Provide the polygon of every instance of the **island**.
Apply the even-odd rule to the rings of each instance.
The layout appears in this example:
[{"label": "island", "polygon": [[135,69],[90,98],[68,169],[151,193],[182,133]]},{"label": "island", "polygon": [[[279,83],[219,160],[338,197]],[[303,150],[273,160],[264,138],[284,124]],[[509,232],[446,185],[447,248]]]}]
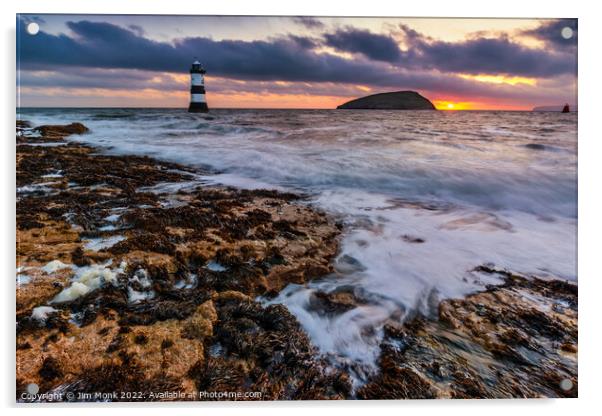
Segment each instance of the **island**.
[{"label": "island", "polygon": [[390,92],[374,94],[349,101],[337,107],[337,109],[370,109],[393,110],[436,110],[435,106],[426,98],[414,91],[399,91],[395,92]]}]

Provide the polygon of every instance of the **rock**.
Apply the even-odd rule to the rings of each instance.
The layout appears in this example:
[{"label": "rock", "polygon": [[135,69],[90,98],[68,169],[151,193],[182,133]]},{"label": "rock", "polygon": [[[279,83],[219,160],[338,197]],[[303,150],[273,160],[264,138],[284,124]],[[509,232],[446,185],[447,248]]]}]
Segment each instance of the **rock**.
[{"label": "rock", "polygon": [[[419,316],[402,324],[385,324],[378,374],[374,376],[357,392],[360,398],[395,399],[408,392],[411,398],[434,396],[440,398],[498,398],[577,397],[577,286],[563,281],[521,277],[507,272],[479,266],[481,273],[497,273],[505,280],[503,284],[468,296],[463,299],[450,299],[440,302],[438,319],[429,319]],[[417,377],[410,377],[415,390],[409,390],[404,381],[410,373],[400,374],[401,368],[411,368]],[[552,307],[559,302],[568,306],[561,309]]]},{"label": "rock", "polygon": [[388,358],[383,358],[380,363],[381,367],[381,374],[368,384],[362,387],[357,393],[358,398],[363,399],[430,399],[437,398],[437,391],[434,385],[427,380],[422,375],[412,368],[408,366],[399,366]]},{"label": "rock", "polygon": [[62,138],[69,135],[74,134],[83,134],[89,131],[87,127],[80,123],[74,123],[67,125],[45,125],[34,128],[34,131],[39,132],[42,136],[51,137]]},{"label": "rock", "polygon": [[209,349],[215,351],[208,359],[205,365],[197,368],[192,373],[201,391],[235,391],[242,388],[246,391],[261,391],[263,400],[324,399],[341,399],[348,398],[351,392],[351,384],[348,376],[343,371],[328,366],[324,359],[320,358],[294,316],[282,304],[263,307],[254,301],[230,296],[222,297],[215,302],[218,317]]},{"label": "rock", "polygon": [[369,109],[392,110],[435,110],[434,105],[427,99],[416,92],[412,91],[400,91],[394,92],[380,93],[352,100],[337,107],[337,109]]},{"label": "rock", "polygon": [[[336,254],[340,230],[328,216],[297,201],[300,196],[268,190],[242,190],[200,187],[184,191],[144,191],[161,184],[190,181],[189,168],[144,157],[103,155],[87,145],[71,143],[59,147],[17,145],[17,184],[21,187],[47,182],[49,173],[64,187],[20,194],[17,203],[17,261],[23,284],[17,289],[17,396],[31,383],[38,383],[41,394],[58,388],[65,392],[157,391],[194,393],[204,389],[226,387],[232,391],[262,391],[265,399],[337,399],[350,397],[351,385],[347,376],[321,359],[293,315],[282,306],[262,307],[256,299],[260,295],[277,292],[290,283],[304,283],[332,272],[330,261]],[[74,281],[82,270],[105,268],[109,268],[90,289],[51,307],[57,309],[42,321],[31,317],[34,308],[47,306],[57,294],[79,282]],[[85,127],[78,124],[67,126],[40,126],[38,141],[50,141],[85,131]],[[113,245],[96,251],[86,248],[86,239],[126,237]],[[70,189],[70,183],[77,183],[77,189]]]},{"label": "rock", "polygon": [[198,339],[202,340],[213,335],[213,325],[217,319],[217,314],[212,301],[208,301],[200,305],[192,316],[182,322],[182,338]]},{"label": "rock", "polygon": [[309,300],[309,309],[320,313],[321,314],[341,314],[357,307],[362,303],[355,295],[352,288],[347,288],[343,287],[330,293],[318,292],[312,293]]},{"label": "rock", "polygon": [[16,125],[17,131],[30,128],[32,127],[30,122],[23,120],[16,120]]}]

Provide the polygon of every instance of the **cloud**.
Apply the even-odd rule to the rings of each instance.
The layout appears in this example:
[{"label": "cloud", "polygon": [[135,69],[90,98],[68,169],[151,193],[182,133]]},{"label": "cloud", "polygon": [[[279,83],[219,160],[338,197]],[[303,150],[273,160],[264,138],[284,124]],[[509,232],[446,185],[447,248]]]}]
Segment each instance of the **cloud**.
[{"label": "cloud", "polygon": [[[577,46],[578,24],[577,19],[560,19],[543,22],[538,28],[522,31],[522,34],[544,41],[549,46],[557,48],[563,48],[568,49],[571,53]],[[572,30],[572,36],[568,39],[562,36],[562,30],[567,27]]]},{"label": "cloud", "polygon": [[375,34],[367,30],[359,29],[355,29],[350,26],[345,29],[339,30],[334,33],[330,33],[324,34],[325,44],[341,51],[361,54],[370,59],[389,62],[398,62],[401,58],[401,52],[397,43],[392,37],[385,35]]},{"label": "cloud", "polygon": [[321,29],[325,27],[325,24],[316,18],[315,17],[303,16],[293,17],[293,21],[297,24],[301,25],[309,29]]},{"label": "cloud", "polygon": [[[325,44],[341,51],[360,54],[372,60],[389,62],[398,66],[411,69],[434,69],[445,72],[476,74],[498,74],[534,77],[545,77],[576,72],[576,55],[571,52],[530,48],[513,41],[507,36],[492,38],[483,37],[471,38],[461,42],[445,42],[427,37],[405,25],[400,26],[406,49],[402,51],[397,40],[391,35],[374,34],[366,30],[347,28],[324,36]],[[559,37],[561,24],[544,25],[535,32],[538,36]]]},{"label": "cloud", "polygon": [[408,65],[415,68],[434,69],[450,72],[474,74],[498,74],[531,77],[548,77],[563,74],[576,74],[576,57],[574,53],[567,53],[560,51],[530,48],[516,42],[505,36],[494,38],[473,38],[460,42],[451,42],[428,40],[404,26],[400,27],[406,36],[407,50],[403,55],[403,61]]},{"label": "cloud", "polygon": [[64,88],[89,88],[112,89],[116,90],[125,88],[133,90],[153,89],[166,91],[175,90],[185,90],[188,85],[188,79],[177,80],[172,74],[137,70],[81,68],[73,67],[49,71],[23,70],[20,74],[20,85],[29,87]]}]

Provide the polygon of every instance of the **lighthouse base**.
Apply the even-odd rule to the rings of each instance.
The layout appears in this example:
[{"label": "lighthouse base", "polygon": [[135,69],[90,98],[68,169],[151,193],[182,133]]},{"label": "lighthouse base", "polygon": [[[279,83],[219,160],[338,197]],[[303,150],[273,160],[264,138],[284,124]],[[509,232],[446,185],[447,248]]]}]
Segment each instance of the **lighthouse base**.
[{"label": "lighthouse base", "polygon": [[188,109],[188,112],[195,113],[206,113],[210,110],[205,102],[191,102]]}]

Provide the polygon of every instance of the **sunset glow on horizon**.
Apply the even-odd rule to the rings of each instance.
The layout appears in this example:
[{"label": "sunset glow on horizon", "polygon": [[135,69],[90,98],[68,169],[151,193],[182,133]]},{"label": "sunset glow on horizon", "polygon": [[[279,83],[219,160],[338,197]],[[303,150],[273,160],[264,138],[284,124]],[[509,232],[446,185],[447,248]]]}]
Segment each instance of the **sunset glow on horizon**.
[{"label": "sunset glow on horizon", "polygon": [[[190,83],[188,68],[197,55],[207,70],[206,82],[207,100],[211,108],[333,108],[352,99],[381,92],[412,90],[431,100],[438,110],[529,110],[536,106],[576,104],[576,68],[577,24],[575,19],[553,20],[373,18],[251,17],[183,16],[39,15],[19,15],[17,19],[18,105],[25,107],[187,107]],[[40,27],[34,36],[26,32],[26,25],[32,21]],[[567,27],[572,28],[573,38],[564,40],[560,31]]]}]

